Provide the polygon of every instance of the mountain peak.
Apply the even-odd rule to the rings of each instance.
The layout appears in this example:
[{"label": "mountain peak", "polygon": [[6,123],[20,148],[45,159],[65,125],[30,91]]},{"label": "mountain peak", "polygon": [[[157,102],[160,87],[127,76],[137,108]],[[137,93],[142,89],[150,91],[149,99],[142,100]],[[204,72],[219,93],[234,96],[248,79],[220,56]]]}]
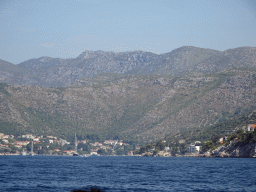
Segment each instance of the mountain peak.
[{"label": "mountain peak", "polygon": [[53,58],[46,56],[44,56],[37,59],[42,62],[46,62],[50,60],[51,59]]}]

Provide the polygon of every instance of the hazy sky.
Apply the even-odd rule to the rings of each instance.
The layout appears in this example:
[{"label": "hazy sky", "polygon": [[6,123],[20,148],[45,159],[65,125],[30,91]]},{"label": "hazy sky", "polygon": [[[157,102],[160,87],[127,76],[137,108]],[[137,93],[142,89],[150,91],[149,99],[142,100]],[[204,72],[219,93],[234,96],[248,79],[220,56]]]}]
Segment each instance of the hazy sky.
[{"label": "hazy sky", "polygon": [[0,0],[0,59],[16,64],[32,58],[36,58],[44,56],[63,58],[71,58],[76,57],[85,50],[122,51],[127,51],[140,50],[161,53],[169,52],[182,46],[192,46],[222,50],[244,46],[251,46],[256,47],[256,0]]}]

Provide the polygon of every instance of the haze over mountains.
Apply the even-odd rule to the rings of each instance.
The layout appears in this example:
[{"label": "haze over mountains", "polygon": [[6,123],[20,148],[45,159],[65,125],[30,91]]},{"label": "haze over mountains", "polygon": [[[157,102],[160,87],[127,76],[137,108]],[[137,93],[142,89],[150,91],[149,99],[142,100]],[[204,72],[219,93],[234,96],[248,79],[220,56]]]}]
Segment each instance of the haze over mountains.
[{"label": "haze over mountains", "polygon": [[93,77],[98,74],[105,73],[132,74],[140,74],[179,75],[195,73],[199,73],[203,74],[217,72],[226,69],[237,68],[241,67],[252,68],[256,66],[256,48],[252,47],[243,47],[221,51],[186,46],[174,50],[171,52],[159,55],[149,52],[138,51],[117,53],[113,52],[95,51],[85,51],[76,58],[66,59],[43,57],[36,59],[31,59],[23,62],[17,65],[12,64],[6,61],[0,60],[0,82],[23,85],[28,85],[48,87],[64,87],[69,86],[75,82],[76,80]]},{"label": "haze over mountains", "polygon": [[146,142],[165,137],[166,135],[178,133],[179,131],[206,127],[255,109],[256,105],[256,48],[250,47],[244,47],[222,51],[190,47],[182,47],[169,53],[158,55],[152,53],[139,51],[119,53],[98,51],[86,51],[76,58],[72,59],[61,59],[42,57],[38,59],[32,59],[16,65],[4,61],[0,61],[0,123],[0,131],[6,134],[21,133],[51,134],[66,137],[73,136],[76,130],[79,136],[90,133],[102,135],[107,138],[118,136],[123,138]]}]

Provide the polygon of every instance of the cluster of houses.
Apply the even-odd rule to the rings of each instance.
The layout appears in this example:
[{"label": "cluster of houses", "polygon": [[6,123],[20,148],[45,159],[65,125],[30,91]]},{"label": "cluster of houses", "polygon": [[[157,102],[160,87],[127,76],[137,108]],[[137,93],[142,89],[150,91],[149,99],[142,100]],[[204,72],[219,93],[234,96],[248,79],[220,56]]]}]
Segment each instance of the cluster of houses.
[{"label": "cluster of houses", "polygon": [[[2,141],[0,144],[0,149],[9,149],[10,146],[14,146],[17,149],[25,149],[27,145],[33,141],[33,144],[40,144],[42,139],[44,138],[42,134],[42,136],[36,136],[32,134],[28,134],[19,136],[16,138],[15,139],[14,135],[5,135],[4,133],[0,133],[0,140]],[[57,137],[51,136],[47,136],[48,142],[50,144],[56,143],[62,145],[62,146],[65,144],[70,144],[70,142],[65,141],[67,140],[61,139],[57,140]],[[42,146],[39,146],[39,149],[42,149]],[[46,145],[47,148],[49,148],[49,145]]]},{"label": "cluster of houses", "polygon": [[[113,153],[116,146],[123,146],[130,145],[127,143],[123,143],[122,141],[114,140],[106,140],[102,143],[99,142],[89,143],[92,148],[90,150],[90,155],[98,155],[98,149],[111,150]],[[71,155],[75,153],[75,150],[64,150],[64,153],[68,155]],[[81,143],[85,144],[88,142],[85,140],[81,140],[77,142],[78,144]],[[61,150],[59,149],[55,149],[55,151],[59,152]],[[83,150],[83,148],[80,148],[80,150]]]},{"label": "cluster of houses", "polygon": [[[187,148],[187,152],[193,153],[195,152],[199,152],[201,149],[201,145],[200,147],[201,142],[199,141],[195,141],[195,142],[190,144]],[[254,124],[249,124],[246,128],[246,126],[241,129],[245,131],[245,132],[254,131],[256,130],[256,125]],[[227,140],[227,136],[224,136],[219,138],[219,142],[222,144]],[[233,139],[236,140],[238,140],[238,138]]]},{"label": "cluster of houses", "polygon": [[14,137],[14,135],[5,135],[4,133],[0,133],[0,140],[1,138],[3,142],[7,144],[8,144],[8,139],[13,139]]},{"label": "cluster of houses", "polygon": [[[42,147],[40,144],[44,143],[44,147],[48,148],[52,145],[50,144],[57,146],[70,145],[71,143],[64,139],[58,138],[54,136],[48,136],[44,137],[43,135],[39,136],[36,136],[32,134],[28,134],[20,136],[19,135],[16,139],[13,135],[6,135],[2,133],[0,133],[0,140],[2,141],[0,144],[0,149],[7,149],[11,146],[13,146],[21,151],[21,149],[25,149],[27,145],[29,145],[33,140],[33,144],[39,144],[37,149],[42,149]],[[91,143],[87,143],[91,146],[90,149],[90,154],[93,155],[98,155],[98,151],[99,149],[110,150],[114,153],[115,148],[119,146],[126,146],[130,144],[126,143],[125,143],[121,140],[122,141],[114,140],[106,140],[102,143],[98,142]],[[52,153],[57,154],[69,155],[73,155],[75,152],[74,148],[76,146],[72,146],[68,148],[71,150],[66,150],[62,151],[60,148],[56,147],[52,150]],[[85,140],[78,140],[76,145],[80,144],[85,144],[88,142]],[[83,147],[80,147],[79,150],[83,150]]]},{"label": "cluster of houses", "polygon": [[[71,143],[64,139],[58,138],[54,136],[48,136],[44,137],[43,135],[39,136],[36,136],[32,134],[28,134],[20,136],[19,136],[15,139],[14,135],[5,135],[4,133],[0,133],[0,138],[1,142],[0,145],[0,149],[7,149],[11,146],[13,146],[17,149],[21,151],[21,149],[25,149],[27,145],[29,145],[33,140],[33,144],[39,144],[39,149],[42,149],[41,143],[43,140],[45,148],[49,148],[51,145],[57,144],[57,146],[70,145]],[[124,146],[128,146],[129,144],[122,141],[114,140],[106,140],[102,143],[98,142],[91,143],[87,143],[91,146],[90,149],[90,154],[93,155],[98,155],[98,151],[101,149],[114,152],[116,148]],[[200,141],[196,141],[187,146],[187,152],[190,153],[195,153],[200,151],[201,149],[202,144]],[[60,148],[56,148],[56,147],[52,150],[55,154],[72,155],[76,152],[72,149],[76,146],[72,146],[68,149],[70,150],[66,150],[62,151]],[[255,131],[256,127],[256,125],[254,124],[250,124],[246,127],[242,127],[244,131]],[[226,139],[227,141],[227,136],[222,136],[224,137],[219,138],[219,142],[224,143]],[[85,144],[88,142],[85,140],[79,140],[78,142],[77,140],[77,145],[80,143]],[[164,151],[166,152],[172,150],[168,147],[165,147]],[[134,152],[129,150],[128,155],[132,156]],[[178,143],[183,143],[186,141],[182,139],[178,141],[180,142]],[[83,150],[83,146],[78,149]],[[140,149],[136,146],[136,150]],[[164,139],[162,142],[165,143]],[[152,151],[154,150],[153,148]]]},{"label": "cluster of houses", "polygon": [[[194,155],[198,155],[199,153],[202,149],[203,143],[200,142],[202,141],[195,141],[186,146],[186,153],[188,153],[188,154],[185,154],[189,156],[192,154],[189,154],[190,153],[192,153],[193,157]],[[171,156],[171,151],[172,153],[173,148],[165,147],[165,149],[161,151],[158,152],[158,156],[167,156],[165,157]],[[245,126],[241,129],[245,131],[243,132],[255,131],[256,129],[256,125],[254,124],[250,124],[247,126]],[[223,144],[228,138],[228,136],[226,135],[218,138],[218,142],[221,144]],[[143,156],[147,156],[155,150],[155,147],[153,146],[154,147],[149,150],[149,153],[146,153],[148,152],[142,154]],[[230,140],[230,144],[238,142],[239,139],[238,138],[234,138],[231,142]],[[185,139],[181,139],[178,141],[180,144],[185,143]],[[178,149],[176,153],[176,154],[181,155],[183,155],[179,149]],[[240,128],[236,127],[233,131],[230,132],[234,132],[240,129]],[[160,142],[164,143],[167,141],[163,140]]]},{"label": "cluster of houses", "polygon": [[5,148],[9,147],[8,143],[9,143],[8,139],[13,139],[14,137],[14,135],[5,135],[4,133],[0,133],[0,139],[2,140],[3,144],[0,144],[0,148]]}]

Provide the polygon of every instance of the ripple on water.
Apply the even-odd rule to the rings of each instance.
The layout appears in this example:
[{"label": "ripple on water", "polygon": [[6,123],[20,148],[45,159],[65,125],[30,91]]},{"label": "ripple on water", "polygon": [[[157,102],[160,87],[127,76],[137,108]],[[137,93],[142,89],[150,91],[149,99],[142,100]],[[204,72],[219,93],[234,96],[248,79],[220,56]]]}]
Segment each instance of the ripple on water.
[{"label": "ripple on water", "polygon": [[192,191],[256,191],[256,185],[255,168],[256,163],[254,159],[217,159],[195,158],[145,158],[123,157],[106,157],[84,158],[62,157],[7,157],[0,157],[0,189],[4,191],[18,191],[22,192],[35,190],[48,192],[53,191],[71,191],[74,189],[88,189],[92,187],[100,188],[106,192],[111,191]]}]

